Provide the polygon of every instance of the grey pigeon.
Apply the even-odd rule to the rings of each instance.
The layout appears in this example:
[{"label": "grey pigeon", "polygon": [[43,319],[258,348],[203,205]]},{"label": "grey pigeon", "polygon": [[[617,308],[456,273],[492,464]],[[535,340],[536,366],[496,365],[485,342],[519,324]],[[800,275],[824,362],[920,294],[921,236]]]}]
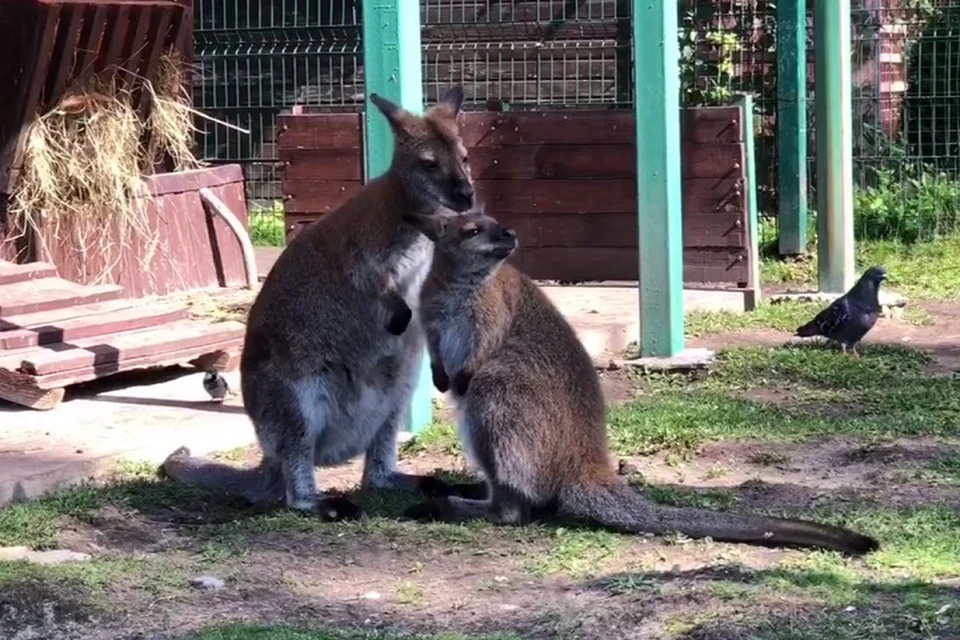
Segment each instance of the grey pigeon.
[{"label": "grey pigeon", "polygon": [[840,344],[845,354],[849,347],[855,356],[859,356],[856,346],[875,324],[880,313],[879,296],[879,286],[887,277],[886,270],[878,265],[866,270],[852,288],[821,311],[811,320],[797,329],[795,335],[801,337],[823,336]]},{"label": "grey pigeon", "polygon": [[203,386],[206,391],[214,401],[222,402],[230,392],[229,386],[225,378],[215,370],[210,370],[205,373],[203,380]]}]

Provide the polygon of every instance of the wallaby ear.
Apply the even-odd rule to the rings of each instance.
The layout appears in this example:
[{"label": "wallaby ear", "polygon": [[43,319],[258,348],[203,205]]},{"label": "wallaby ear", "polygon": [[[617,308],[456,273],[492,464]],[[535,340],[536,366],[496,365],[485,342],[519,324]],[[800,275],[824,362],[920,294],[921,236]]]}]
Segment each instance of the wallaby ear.
[{"label": "wallaby ear", "polygon": [[460,111],[464,97],[463,89],[461,85],[457,85],[447,90],[436,104],[430,110],[435,113],[438,112],[451,119],[456,119]]},{"label": "wallaby ear", "polygon": [[429,239],[433,242],[436,242],[445,236],[447,229],[447,223],[445,219],[441,217],[439,218],[431,218],[427,219],[421,228],[421,232]]},{"label": "wallaby ear", "polygon": [[389,100],[375,93],[371,93],[369,97],[370,100],[386,118],[388,122],[395,131],[402,129],[402,123],[406,112],[403,108]]}]

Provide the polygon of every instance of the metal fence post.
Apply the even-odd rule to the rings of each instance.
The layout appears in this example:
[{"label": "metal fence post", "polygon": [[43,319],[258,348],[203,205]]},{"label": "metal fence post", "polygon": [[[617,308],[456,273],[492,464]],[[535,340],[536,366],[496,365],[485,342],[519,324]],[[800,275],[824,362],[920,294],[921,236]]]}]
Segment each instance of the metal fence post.
[{"label": "metal fence post", "polygon": [[679,76],[678,13],[676,3],[668,0],[633,0],[632,12],[634,59],[634,99],[637,166],[640,301],[640,351],[642,356],[675,356],[684,349],[681,174],[679,113]]},{"label": "metal fence post", "polygon": [[816,0],[814,17],[815,49],[815,93],[816,113],[819,289],[824,292],[842,293],[852,286],[855,274],[854,251],[852,144],[851,62],[852,40],[850,0]]},{"label": "metal fence post", "polygon": [[[418,3],[407,0],[366,0],[362,5],[364,72],[366,95],[378,93],[413,112],[421,112],[423,108],[420,25],[420,8]],[[393,141],[389,125],[379,111],[367,104],[365,110],[365,180],[380,175],[386,171],[392,159]],[[410,412],[410,431],[420,431],[432,422],[432,406],[433,390],[428,359],[425,354]]]},{"label": "metal fence post", "polygon": [[777,95],[778,209],[779,252],[783,255],[798,255],[805,252],[807,241],[808,186],[807,169],[807,110],[806,106],[807,62],[806,45],[807,25],[805,0],[778,0],[776,7],[777,33]]}]

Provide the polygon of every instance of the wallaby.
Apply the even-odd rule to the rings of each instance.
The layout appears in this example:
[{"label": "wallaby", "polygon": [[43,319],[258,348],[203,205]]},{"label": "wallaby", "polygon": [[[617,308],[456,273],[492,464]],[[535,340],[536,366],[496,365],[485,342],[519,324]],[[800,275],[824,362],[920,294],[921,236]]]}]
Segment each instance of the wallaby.
[{"label": "wallaby", "polygon": [[[460,86],[451,89],[420,117],[373,93],[369,99],[389,121],[395,142],[392,166],[332,211],[318,219],[291,240],[268,275],[250,310],[240,365],[242,397],[264,456],[255,469],[239,469],[192,456],[184,447],[169,455],[161,470],[169,477],[190,484],[235,494],[255,503],[285,500],[287,507],[336,519],[360,515],[359,509],[346,499],[317,492],[314,468],[342,463],[364,452],[363,488],[428,489],[427,493],[444,495],[450,488],[434,478],[400,473],[397,469],[397,434],[406,424],[424,349],[424,333],[413,312],[431,262],[433,243],[403,220],[409,217],[424,221],[439,216],[455,216],[473,207],[474,189],[457,123],[464,92]],[[401,305],[400,317],[393,326],[390,319]],[[383,330],[386,309],[388,331]]]},{"label": "wallaby", "polygon": [[458,417],[459,434],[466,453],[484,474],[487,499],[479,500],[462,497],[475,489],[461,488],[458,493],[412,506],[406,516],[421,519],[459,520],[480,517],[496,522],[518,524],[556,513],[588,518],[610,528],[626,532],[660,534],[678,532],[691,537],[766,545],[823,547],[853,554],[866,553],[879,547],[875,540],[848,530],[805,521],[731,514],[690,508],[665,507],[649,501],[617,475],[610,461],[606,436],[605,405],[596,368],[570,325],[543,292],[526,276],[505,261],[518,247],[516,234],[482,213],[482,207],[457,218],[412,220],[436,243],[432,267],[422,291],[418,313],[425,329],[435,382],[442,391],[449,384]]}]

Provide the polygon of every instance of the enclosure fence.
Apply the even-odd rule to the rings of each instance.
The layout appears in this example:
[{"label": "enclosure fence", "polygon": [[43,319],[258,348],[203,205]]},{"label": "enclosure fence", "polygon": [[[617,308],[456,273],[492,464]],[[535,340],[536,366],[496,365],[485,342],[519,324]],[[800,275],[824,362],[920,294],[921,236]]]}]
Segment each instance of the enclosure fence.
[{"label": "enclosure fence", "polygon": [[[960,183],[960,0],[853,0],[853,46],[854,146],[858,237],[923,240],[959,230]],[[281,200],[274,127],[277,116],[297,105],[332,111],[362,110],[364,94],[359,0],[198,0],[196,6],[196,49],[195,102],[198,109],[250,131],[250,135],[200,120],[199,147],[208,162],[240,162],[245,168],[255,227]],[[464,84],[467,109],[505,110],[554,109],[611,109],[632,107],[630,0],[422,0],[421,6],[424,96],[431,103],[452,83]],[[777,211],[777,28],[775,3],[764,0],[678,0],[682,104],[686,106],[728,105],[738,92],[754,95],[760,213],[769,218]],[[814,84],[812,22],[808,16],[807,79],[809,175],[815,182]],[[282,227],[277,227],[275,240],[282,241]]]}]

